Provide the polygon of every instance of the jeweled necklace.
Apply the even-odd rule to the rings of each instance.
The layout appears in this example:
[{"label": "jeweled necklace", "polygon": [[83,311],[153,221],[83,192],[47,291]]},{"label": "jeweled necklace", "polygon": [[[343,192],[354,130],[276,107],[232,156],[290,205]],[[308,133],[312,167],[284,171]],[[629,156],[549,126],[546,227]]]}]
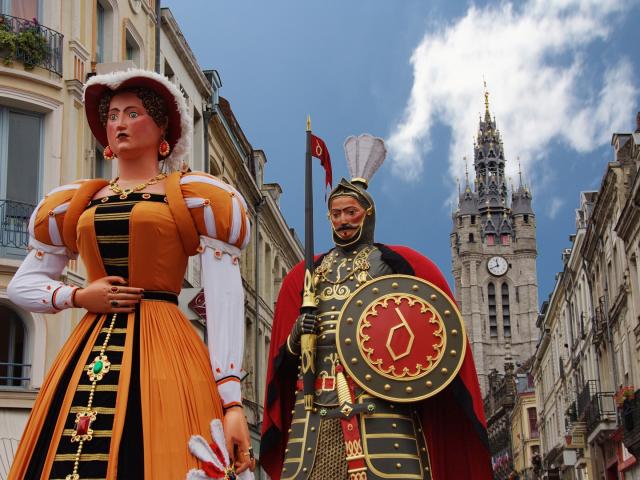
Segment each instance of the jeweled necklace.
[{"label": "jeweled necklace", "polygon": [[109,183],[108,188],[116,194],[120,195],[119,199],[126,199],[131,194],[142,190],[148,186],[155,184],[166,177],[168,175],[164,173],[159,173],[159,174],[145,182],[128,188],[123,188],[118,185],[119,176],[117,177]]}]

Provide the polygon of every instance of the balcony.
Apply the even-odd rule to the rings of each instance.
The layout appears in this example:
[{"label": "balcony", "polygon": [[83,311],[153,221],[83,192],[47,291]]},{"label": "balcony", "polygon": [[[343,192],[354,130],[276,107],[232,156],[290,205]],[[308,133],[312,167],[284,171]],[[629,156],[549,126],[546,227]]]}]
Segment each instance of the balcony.
[{"label": "balcony", "polygon": [[30,217],[36,205],[27,203],[3,199],[0,199],[0,257],[10,257],[20,259],[24,257],[28,246],[29,236],[28,227]]},{"label": "balcony", "polygon": [[38,23],[34,20],[29,20],[0,13],[0,56],[3,60],[4,64],[9,65],[17,60],[23,63],[25,69],[29,70],[39,66],[62,77],[62,57],[63,35]]},{"label": "balcony", "polygon": [[29,386],[31,365],[29,364],[14,363],[0,362],[0,387],[5,387],[26,388]]},{"label": "balcony", "polygon": [[585,423],[587,436],[591,437],[605,431],[615,428],[617,418],[616,413],[615,396],[614,392],[601,392],[595,380],[591,380],[587,382],[578,396],[577,403],[577,416],[578,420]]}]

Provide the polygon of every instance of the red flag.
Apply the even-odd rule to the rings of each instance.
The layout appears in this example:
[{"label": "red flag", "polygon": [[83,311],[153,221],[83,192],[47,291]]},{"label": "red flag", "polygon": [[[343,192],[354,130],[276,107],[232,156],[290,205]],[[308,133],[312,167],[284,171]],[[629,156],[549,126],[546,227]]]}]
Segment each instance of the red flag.
[{"label": "red flag", "polygon": [[311,155],[321,161],[321,165],[325,171],[325,187],[327,188],[332,185],[332,169],[329,151],[328,150],[324,141],[315,135],[311,134]]}]

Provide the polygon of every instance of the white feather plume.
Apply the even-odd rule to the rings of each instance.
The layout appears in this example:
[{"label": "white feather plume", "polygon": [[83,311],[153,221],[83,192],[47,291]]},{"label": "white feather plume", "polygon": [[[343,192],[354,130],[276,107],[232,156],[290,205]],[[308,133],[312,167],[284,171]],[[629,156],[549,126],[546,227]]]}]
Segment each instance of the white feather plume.
[{"label": "white feather plume", "polygon": [[[229,464],[229,455],[226,446],[222,424],[220,420],[214,419],[211,423],[210,427],[213,440],[219,447],[222,452],[225,462],[223,466],[213,451],[206,439],[199,435],[193,435],[189,441],[189,448],[192,454],[201,461],[213,463],[219,469],[224,471]],[[211,480],[202,469],[192,469],[187,473],[186,480]],[[254,480],[254,475],[250,470],[246,470],[236,476],[238,480]]]},{"label": "white feather plume", "polygon": [[362,134],[358,136],[350,136],[345,140],[344,147],[346,157],[349,170],[352,178],[363,178],[369,181],[385,160],[387,151],[383,139],[367,134]]}]

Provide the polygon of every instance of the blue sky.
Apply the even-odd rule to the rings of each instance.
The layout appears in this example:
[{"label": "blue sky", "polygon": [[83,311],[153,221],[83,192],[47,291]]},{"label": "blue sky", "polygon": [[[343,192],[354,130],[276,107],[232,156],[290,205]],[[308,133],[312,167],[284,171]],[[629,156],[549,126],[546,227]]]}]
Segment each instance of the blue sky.
[{"label": "blue sky", "polygon": [[[635,112],[640,111],[640,62],[638,58],[640,7],[639,0],[529,0],[521,2],[466,2],[410,0],[378,0],[303,2],[296,0],[257,1],[163,0],[162,5],[171,9],[203,69],[217,68],[223,83],[221,94],[227,98],[252,146],[267,153],[266,182],[279,182],[284,190],[280,206],[288,223],[303,237],[303,187],[306,114],[311,114],[313,131],[325,140],[331,153],[335,180],[347,175],[342,144],[347,135],[367,132],[387,139],[390,156],[371,182],[371,190],[377,203],[377,241],[411,246],[434,260],[451,281],[449,241],[452,204],[457,190],[455,177],[464,177],[464,157],[473,158],[473,140],[480,112],[484,110],[483,79],[487,80],[491,109],[502,133],[507,159],[507,171],[517,184],[517,157],[521,160],[525,181],[532,190],[538,228],[538,277],[540,302],[552,291],[555,273],[561,270],[560,250],[569,246],[568,236],[575,231],[575,210],[581,190],[598,189],[607,162],[612,159],[611,134],[635,129]],[[331,248],[324,204],[320,166],[315,169],[315,240],[317,252]]]}]

